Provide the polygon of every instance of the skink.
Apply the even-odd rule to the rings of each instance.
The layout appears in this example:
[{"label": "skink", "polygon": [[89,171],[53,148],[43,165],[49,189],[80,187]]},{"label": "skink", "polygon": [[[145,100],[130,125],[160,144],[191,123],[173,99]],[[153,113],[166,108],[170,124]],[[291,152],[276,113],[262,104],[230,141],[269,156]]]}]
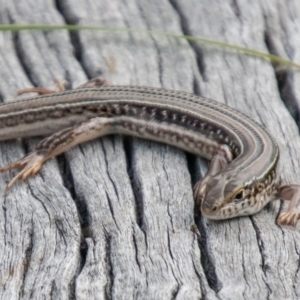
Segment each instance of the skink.
[{"label": "skink", "polygon": [[[124,134],[166,143],[211,160],[208,172],[194,187],[194,198],[203,215],[211,219],[224,219],[253,214],[259,211],[269,202],[275,199],[291,200],[287,212],[282,212],[278,218],[279,223],[295,225],[300,216],[299,206],[300,200],[300,185],[280,185],[276,170],[279,154],[277,143],[267,130],[243,114],[227,106],[212,100],[183,92],[146,87],[126,86],[105,86],[100,79],[94,79],[74,90],[41,95],[21,101],[15,101],[0,106],[0,140],[5,140],[37,136],[49,136],[40,142],[34,150],[18,161],[0,169],[1,173],[19,167],[20,171],[7,186],[7,190],[18,180],[23,180],[39,171],[45,161],[67,150],[74,145],[108,134]],[[36,90],[41,94],[43,90]]]}]

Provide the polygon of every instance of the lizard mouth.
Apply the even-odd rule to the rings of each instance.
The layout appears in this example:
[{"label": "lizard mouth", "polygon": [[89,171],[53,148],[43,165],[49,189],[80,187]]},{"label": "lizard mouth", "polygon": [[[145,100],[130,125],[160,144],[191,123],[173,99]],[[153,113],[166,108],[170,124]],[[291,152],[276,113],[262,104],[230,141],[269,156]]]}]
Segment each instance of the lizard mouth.
[{"label": "lizard mouth", "polygon": [[220,220],[233,218],[243,216],[251,215],[257,212],[263,208],[267,203],[265,199],[264,195],[257,195],[256,197],[252,197],[241,202],[237,203],[233,202],[217,206],[216,204],[212,209],[208,209],[204,206],[201,207],[201,211],[204,216],[210,219],[216,220]]}]

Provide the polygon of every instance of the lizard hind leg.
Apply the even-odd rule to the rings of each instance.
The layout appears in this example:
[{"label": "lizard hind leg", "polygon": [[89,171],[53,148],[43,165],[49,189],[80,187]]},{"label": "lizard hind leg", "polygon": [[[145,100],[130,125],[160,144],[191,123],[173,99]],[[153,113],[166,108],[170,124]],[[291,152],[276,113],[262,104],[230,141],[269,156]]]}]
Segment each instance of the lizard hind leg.
[{"label": "lizard hind leg", "polygon": [[19,180],[24,180],[31,176],[36,174],[41,168],[44,162],[66,151],[76,145],[111,133],[111,119],[102,117],[96,117],[74,126],[62,130],[42,140],[32,151],[22,158],[13,163],[1,168],[0,172],[4,172],[15,169],[21,169],[19,172],[8,184],[5,191],[6,192]]},{"label": "lizard hind leg", "polygon": [[10,170],[17,169],[22,169],[7,185],[5,191],[5,195],[11,187],[19,180],[24,180],[29,177],[29,176],[34,175],[41,169],[42,165],[45,160],[43,156],[44,155],[39,155],[37,151],[32,151],[27,155],[20,159],[4,167],[0,168],[0,172],[2,173]]},{"label": "lizard hind leg", "polygon": [[[65,91],[65,90],[69,89],[69,84],[67,81],[55,79],[54,81],[56,85],[56,89],[50,89],[39,87],[32,87],[19,90],[17,94],[18,96],[29,93],[36,93],[39,95],[44,95],[56,93]],[[77,87],[75,88],[77,89],[86,88],[90,88],[104,86],[110,86],[111,84],[104,78],[100,77],[96,77]]]}]

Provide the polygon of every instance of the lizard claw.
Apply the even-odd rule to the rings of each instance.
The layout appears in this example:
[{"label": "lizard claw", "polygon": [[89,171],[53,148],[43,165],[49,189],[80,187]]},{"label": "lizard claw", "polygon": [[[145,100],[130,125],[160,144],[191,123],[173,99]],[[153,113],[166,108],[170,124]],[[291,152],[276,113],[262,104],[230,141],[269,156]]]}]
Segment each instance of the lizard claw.
[{"label": "lizard claw", "polygon": [[15,162],[4,167],[0,168],[0,172],[2,173],[13,169],[23,169],[7,184],[5,191],[5,195],[11,187],[19,180],[24,180],[28,178],[30,176],[34,175],[41,169],[42,165],[45,160],[44,156],[37,154],[35,150],[21,159]]},{"label": "lizard claw", "polygon": [[299,219],[300,219],[300,215],[299,213],[291,212],[283,212],[282,214],[281,212],[278,218],[278,223],[282,225],[289,225],[296,226],[298,218]]}]

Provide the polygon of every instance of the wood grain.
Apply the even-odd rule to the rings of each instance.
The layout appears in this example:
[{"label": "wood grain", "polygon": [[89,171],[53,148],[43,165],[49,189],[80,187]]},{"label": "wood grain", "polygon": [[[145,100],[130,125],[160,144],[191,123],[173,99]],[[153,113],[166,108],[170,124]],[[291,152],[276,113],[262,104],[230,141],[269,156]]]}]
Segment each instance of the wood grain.
[{"label": "wood grain", "polygon": [[[64,155],[47,163],[39,174],[26,182],[17,184],[6,197],[0,197],[0,299],[300,299],[299,279],[300,227],[281,227],[276,224],[276,217],[286,204],[276,201],[255,216],[217,222],[208,220],[195,213],[191,186],[207,168],[206,162],[169,146],[128,137],[114,136],[101,139],[73,148]],[[16,33],[0,32],[0,95],[3,101],[10,101],[19,89],[31,86],[52,87],[54,78],[68,80],[74,88],[91,77],[102,76],[114,84],[146,85],[188,91],[223,102],[245,113],[268,128],[276,138],[281,150],[281,173],[283,182],[300,183],[299,136],[298,122],[300,97],[298,89],[299,71],[275,67],[268,61],[180,40],[151,35],[93,31],[83,31],[71,34],[65,31],[41,32],[37,30]],[[0,24],[16,23],[81,24],[147,29],[201,36],[276,54],[300,62],[299,40],[300,22],[300,5],[298,0],[256,0],[251,2],[222,0],[122,1],[63,0],[56,3],[46,0],[0,1]],[[39,139],[0,143],[0,165],[4,165],[22,156],[37,143]],[[13,173],[0,176],[0,191],[4,191],[4,187]]]}]

